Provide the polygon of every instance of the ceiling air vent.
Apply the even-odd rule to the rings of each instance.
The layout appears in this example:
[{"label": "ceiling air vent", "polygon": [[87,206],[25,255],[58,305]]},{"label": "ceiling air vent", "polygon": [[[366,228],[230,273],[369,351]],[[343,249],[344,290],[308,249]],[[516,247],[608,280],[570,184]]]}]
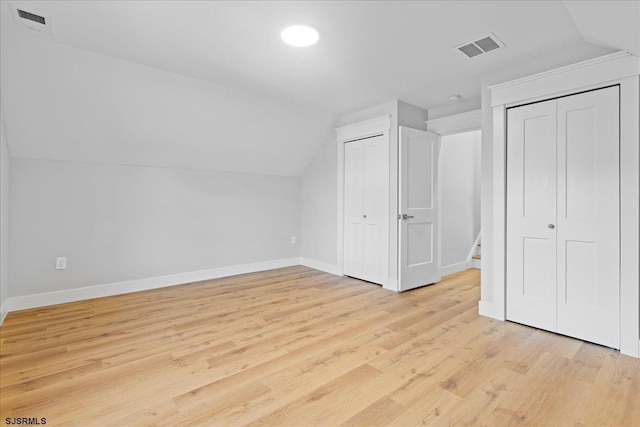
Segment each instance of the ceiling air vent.
[{"label": "ceiling air vent", "polygon": [[46,25],[46,21],[45,17],[41,16],[28,12],[18,9],[17,10],[18,16],[21,18],[35,22],[40,23],[38,24]]},{"label": "ceiling air vent", "polygon": [[455,48],[469,58],[472,58],[479,55],[495,50],[499,48],[504,47],[504,44],[493,34],[491,33],[471,42],[465,43]]},{"label": "ceiling air vent", "polygon": [[30,6],[27,11],[26,8],[18,8],[11,4],[11,8],[14,21],[16,24],[31,30],[51,35],[51,25],[49,17],[34,10]]}]

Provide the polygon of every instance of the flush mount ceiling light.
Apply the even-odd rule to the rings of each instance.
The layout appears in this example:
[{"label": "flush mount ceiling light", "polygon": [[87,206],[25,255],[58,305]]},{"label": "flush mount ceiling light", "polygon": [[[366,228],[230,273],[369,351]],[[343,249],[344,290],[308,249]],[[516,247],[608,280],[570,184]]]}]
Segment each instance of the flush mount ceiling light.
[{"label": "flush mount ceiling light", "polygon": [[448,99],[449,102],[457,102],[461,100],[463,98],[459,95],[451,95],[453,96],[449,96]]},{"label": "flush mount ceiling light", "polygon": [[281,37],[284,42],[290,45],[298,47],[306,47],[314,44],[319,40],[319,35],[317,31],[309,26],[297,25],[288,27],[281,32]]}]

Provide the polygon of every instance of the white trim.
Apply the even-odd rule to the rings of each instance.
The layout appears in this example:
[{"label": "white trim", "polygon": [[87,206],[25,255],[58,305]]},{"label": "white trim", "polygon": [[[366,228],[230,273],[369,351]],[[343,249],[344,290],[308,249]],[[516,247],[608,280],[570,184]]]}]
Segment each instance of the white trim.
[{"label": "white trim", "polygon": [[0,325],[1,325],[10,310],[10,300],[8,297],[0,307]]},{"label": "white trim", "polygon": [[442,277],[466,270],[470,267],[469,266],[468,262],[464,261],[462,262],[456,263],[441,267],[440,268],[440,274]]},{"label": "white trim", "polygon": [[636,338],[640,338],[640,273],[639,269],[640,251],[640,136],[640,75],[620,80],[620,228],[620,265],[621,269],[620,280],[620,349],[621,353],[640,358],[640,351],[635,345]]},{"label": "white trim", "polygon": [[300,257],[300,262],[299,260],[300,265],[335,275],[338,275],[338,269],[337,265],[324,262],[304,257]]},{"label": "white trim", "polygon": [[337,142],[344,142],[386,132],[390,130],[391,124],[391,115],[384,115],[364,121],[336,128],[337,138]]},{"label": "white trim", "polygon": [[505,300],[506,266],[505,262],[506,252],[506,109],[503,105],[493,107],[493,203],[493,240],[492,267],[494,280],[493,301],[486,301],[481,294],[481,305],[488,306],[490,302],[491,309],[487,309],[487,316],[502,320],[506,319]]},{"label": "white trim", "polygon": [[626,52],[618,52],[606,55],[567,66],[488,87],[491,92],[491,106],[506,105],[516,102],[529,102],[539,97],[554,97],[567,93],[576,92],[589,86],[636,75],[640,73],[640,63],[637,58]]},{"label": "white trim", "polygon": [[427,130],[438,134],[442,136],[481,129],[481,109],[471,111],[426,121],[427,126]]},{"label": "white trim", "polygon": [[106,284],[37,294],[7,298],[1,310],[13,311],[59,304],[96,298],[123,294],[207,280],[286,267],[299,265],[299,258],[290,258],[224,267],[176,274]]},{"label": "white trim", "polygon": [[505,228],[506,222],[505,208],[506,204],[506,106],[547,99],[614,84],[620,84],[620,194],[621,212],[620,225],[621,229],[620,288],[620,353],[640,358],[640,349],[637,343],[640,336],[640,300],[639,296],[640,222],[640,150],[638,143],[640,136],[640,59],[625,53],[616,53],[591,60],[495,86],[491,88],[493,111],[493,251],[493,263],[488,267],[492,269],[494,281],[489,286],[479,305],[480,314],[502,320],[505,318],[506,260]]},{"label": "white trim", "polygon": [[503,321],[507,319],[504,316],[504,308],[497,307],[494,303],[480,300],[479,303],[479,314],[483,316],[492,318]]},{"label": "white trim", "polygon": [[340,141],[337,141],[337,182],[337,275],[344,275],[344,143]]}]

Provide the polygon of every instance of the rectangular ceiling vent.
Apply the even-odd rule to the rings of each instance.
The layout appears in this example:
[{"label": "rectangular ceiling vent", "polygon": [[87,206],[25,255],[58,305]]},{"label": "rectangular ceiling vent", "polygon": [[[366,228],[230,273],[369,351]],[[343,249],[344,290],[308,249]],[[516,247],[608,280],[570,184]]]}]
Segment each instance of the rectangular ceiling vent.
[{"label": "rectangular ceiling vent", "polygon": [[32,9],[31,7],[25,8],[18,8],[11,4],[11,8],[14,22],[18,25],[31,30],[51,35],[52,33],[50,20],[48,16]]},{"label": "rectangular ceiling vent", "polygon": [[38,15],[25,11],[18,9],[17,10],[19,17],[28,20],[38,23],[42,25],[46,25],[46,21],[45,17]]},{"label": "rectangular ceiling vent", "polygon": [[505,46],[494,34],[490,33],[473,41],[465,43],[461,45],[454,47],[459,51],[469,58],[472,58],[497,49],[501,48]]}]

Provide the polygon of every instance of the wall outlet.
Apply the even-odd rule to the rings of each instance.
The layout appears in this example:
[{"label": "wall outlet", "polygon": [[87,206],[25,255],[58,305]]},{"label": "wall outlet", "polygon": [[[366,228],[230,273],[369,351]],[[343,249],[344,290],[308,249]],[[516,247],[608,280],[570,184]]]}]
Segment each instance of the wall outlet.
[{"label": "wall outlet", "polygon": [[55,266],[56,270],[59,270],[66,269],[67,265],[67,258],[65,257],[57,257]]},{"label": "wall outlet", "polygon": [[292,245],[296,244],[296,236],[292,236],[290,240],[290,241]]}]

